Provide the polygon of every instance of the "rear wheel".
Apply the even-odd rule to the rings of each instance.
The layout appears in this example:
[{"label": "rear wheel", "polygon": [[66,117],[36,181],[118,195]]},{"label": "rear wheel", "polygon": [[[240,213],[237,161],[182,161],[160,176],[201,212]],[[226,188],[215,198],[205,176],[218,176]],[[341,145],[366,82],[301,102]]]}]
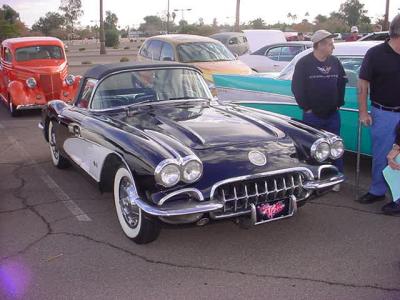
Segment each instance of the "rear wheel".
[{"label": "rear wheel", "polygon": [[117,171],[114,178],[114,199],[117,216],[122,229],[126,236],[138,244],[145,244],[154,241],[158,236],[160,232],[160,226],[159,221],[148,215],[142,211],[135,201],[135,199],[139,198],[138,191],[131,175],[125,167],[121,166]]},{"label": "rear wheel", "polygon": [[53,123],[51,120],[48,125],[48,138],[50,150],[51,157],[52,159],[53,165],[60,169],[64,169],[66,168],[70,165],[68,160],[60,154],[56,144],[56,136],[54,128]]}]

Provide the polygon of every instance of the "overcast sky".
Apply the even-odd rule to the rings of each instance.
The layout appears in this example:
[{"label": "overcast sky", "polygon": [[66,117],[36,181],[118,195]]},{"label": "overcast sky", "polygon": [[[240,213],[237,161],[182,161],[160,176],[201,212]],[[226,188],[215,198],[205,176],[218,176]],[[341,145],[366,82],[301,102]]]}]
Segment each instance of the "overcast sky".
[{"label": "overcast sky", "polygon": [[[264,19],[267,23],[274,23],[278,21],[288,21],[286,16],[290,12],[298,16],[298,21],[304,18],[305,13],[309,12],[311,21],[318,14],[328,14],[334,10],[338,10],[340,5],[345,0],[280,0],[276,1],[266,0],[241,0],[241,22],[245,22],[260,17]],[[226,23],[233,24],[234,20],[236,0],[170,0],[170,9],[192,9],[188,12],[185,12],[184,17],[190,22],[196,22],[201,16],[206,23],[211,23],[216,16],[218,23]],[[119,21],[119,25],[124,26],[130,25],[137,26],[141,23],[144,16],[149,15],[165,15],[167,7],[167,0],[103,0],[104,6],[104,10],[110,10],[118,15]],[[30,26],[40,17],[49,11],[57,11],[60,4],[60,0],[0,0],[0,4],[8,4],[19,12],[21,20],[27,25]],[[84,13],[80,20],[82,25],[87,25],[99,19],[99,0],[82,0],[82,4]],[[385,7],[386,0],[360,0],[364,3],[370,17],[375,18],[383,15]],[[389,17],[391,18],[399,11],[400,5],[400,0],[391,0],[391,4]],[[181,19],[182,14],[178,11],[176,21]]]}]

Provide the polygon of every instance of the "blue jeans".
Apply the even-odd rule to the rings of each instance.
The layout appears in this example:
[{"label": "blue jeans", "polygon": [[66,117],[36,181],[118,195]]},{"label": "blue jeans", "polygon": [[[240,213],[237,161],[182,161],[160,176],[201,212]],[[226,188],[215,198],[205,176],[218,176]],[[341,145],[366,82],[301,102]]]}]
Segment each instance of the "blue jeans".
[{"label": "blue jeans", "polygon": [[[339,112],[337,111],[327,118],[326,119],[318,117],[314,113],[310,112],[310,113],[303,112],[303,122],[310,126],[330,132],[339,136],[340,136],[341,119],[340,116]],[[333,164],[337,167],[339,171],[343,173],[344,169],[343,164],[343,158],[334,161]]]},{"label": "blue jeans", "polygon": [[395,140],[395,129],[400,120],[400,112],[393,112],[385,111],[372,107],[371,110],[372,124],[371,128],[372,150],[372,182],[369,191],[369,193],[380,196],[385,194],[387,190],[387,186],[384,178],[382,172],[387,165],[387,155],[390,151]]}]

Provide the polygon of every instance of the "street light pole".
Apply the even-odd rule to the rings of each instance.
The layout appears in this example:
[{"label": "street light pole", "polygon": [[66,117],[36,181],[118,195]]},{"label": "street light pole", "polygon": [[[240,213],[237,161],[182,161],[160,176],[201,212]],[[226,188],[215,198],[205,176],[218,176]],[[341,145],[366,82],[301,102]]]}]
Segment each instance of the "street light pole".
[{"label": "street light pole", "polygon": [[167,3],[167,22],[166,29],[168,35],[169,33],[169,28],[170,12],[170,1],[168,0]]},{"label": "street light pole", "polygon": [[101,55],[106,54],[105,43],[105,34],[104,29],[103,12],[103,0],[100,0],[100,53]]},{"label": "street light pole", "polygon": [[383,30],[389,30],[389,7],[390,1],[388,0],[386,0],[386,6],[384,20],[384,26]]},{"label": "street light pole", "polygon": [[236,15],[235,26],[234,31],[239,32],[240,30],[240,19],[239,21],[240,17],[240,0],[237,0],[236,3]]}]

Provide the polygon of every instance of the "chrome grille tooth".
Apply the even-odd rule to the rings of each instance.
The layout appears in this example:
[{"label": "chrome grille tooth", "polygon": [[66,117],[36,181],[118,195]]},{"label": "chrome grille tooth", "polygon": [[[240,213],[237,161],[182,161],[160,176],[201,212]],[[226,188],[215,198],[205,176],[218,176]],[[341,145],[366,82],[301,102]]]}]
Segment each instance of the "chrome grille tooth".
[{"label": "chrome grille tooth", "polygon": [[237,203],[238,199],[237,192],[235,184],[233,187],[234,193],[234,210],[236,213],[237,209]]},{"label": "chrome grille tooth", "polygon": [[[223,201],[226,202],[225,192],[223,188],[222,187],[222,191]],[[226,211],[226,205],[224,205],[223,210],[225,214]]]},{"label": "chrome grille tooth", "polygon": [[248,205],[249,196],[248,195],[247,185],[245,183],[245,197],[246,195],[245,202],[245,207],[243,208],[247,209]]}]

